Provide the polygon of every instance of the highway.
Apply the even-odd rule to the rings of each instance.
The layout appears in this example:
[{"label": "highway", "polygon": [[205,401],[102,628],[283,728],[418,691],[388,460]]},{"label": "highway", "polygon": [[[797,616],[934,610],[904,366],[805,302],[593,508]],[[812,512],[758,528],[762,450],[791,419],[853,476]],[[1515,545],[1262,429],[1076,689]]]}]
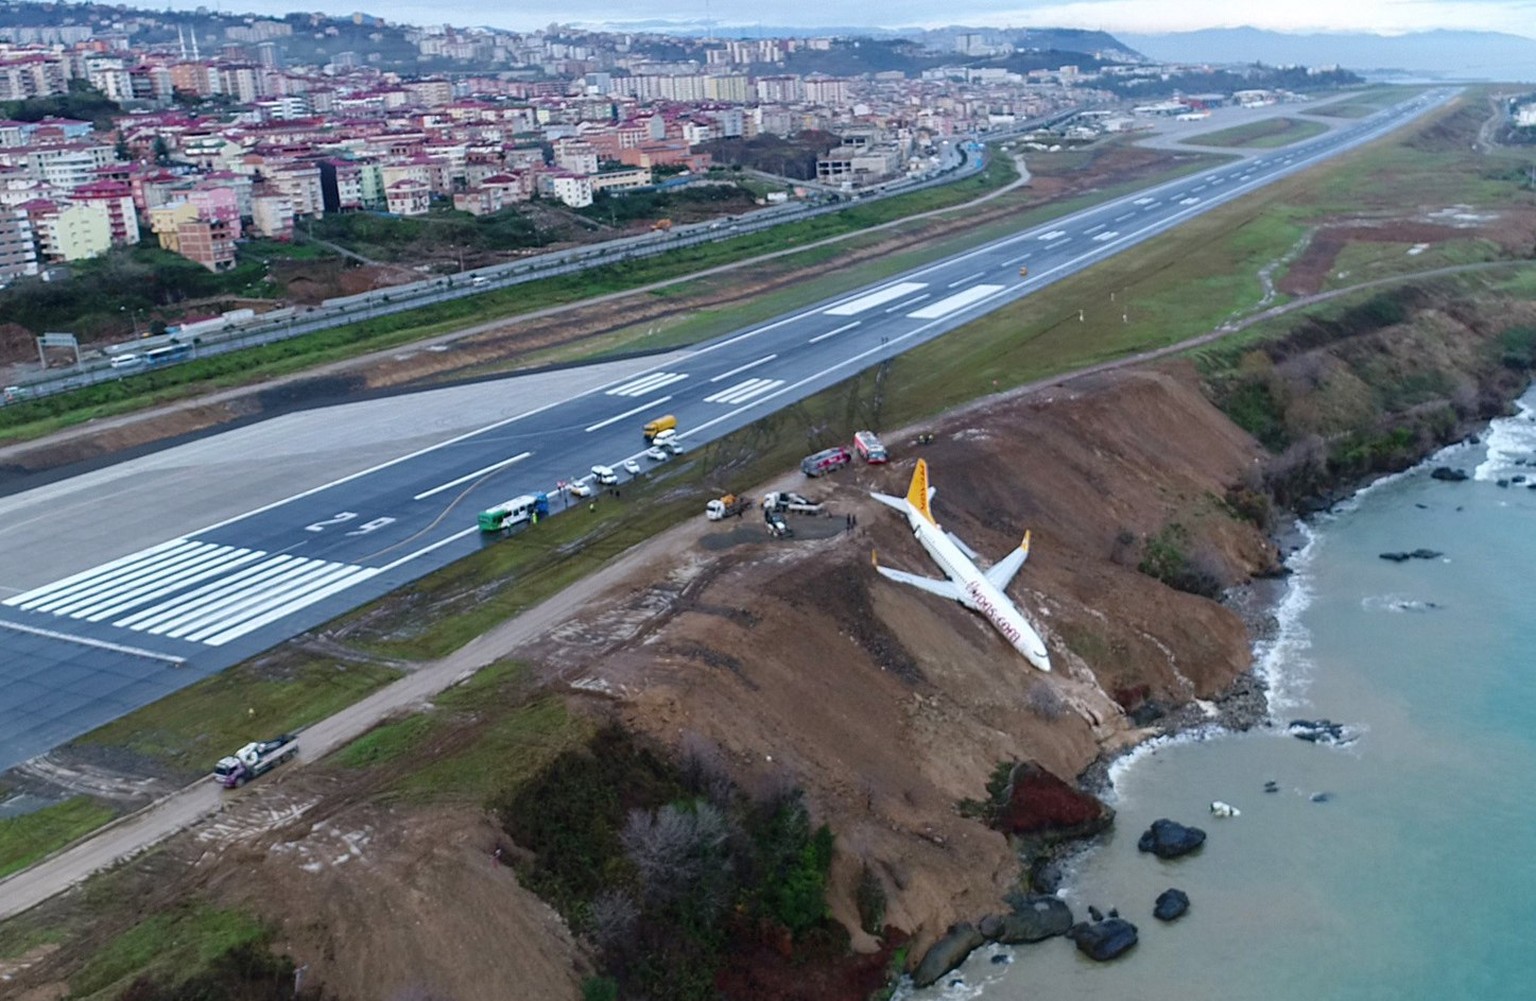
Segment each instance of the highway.
[{"label": "highway", "polygon": [[523,493],[555,490],[557,482],[584,476],[593,464],[654,463],[644,455],[641,424],[663,414],[676,414],[683,443],[694,448],[1170,229],[1198,215],[1378,136],[1451,99],[1452,89],[1420,96],[1312,140],[1150,188],[1016,234],[786,316],[729,334],[581,393],[544,401],[450,437],[168,538],[132,536],[132,547],[88,565],[48,559],[0,568],[0,690],[0,769],[7,768],[491,544],[480,537],[476,512]]}]

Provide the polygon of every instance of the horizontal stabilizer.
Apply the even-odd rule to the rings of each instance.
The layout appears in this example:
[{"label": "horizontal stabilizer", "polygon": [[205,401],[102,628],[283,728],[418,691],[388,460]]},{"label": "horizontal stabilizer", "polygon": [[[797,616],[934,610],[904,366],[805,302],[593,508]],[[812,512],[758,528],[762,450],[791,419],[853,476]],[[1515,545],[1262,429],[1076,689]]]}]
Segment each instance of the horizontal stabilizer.
[{"label": "horizontal stabilizer", "polygon": [[963,595],[957,585],[950,581],[930,578],[883,567],[877,565],[876,568],[880,574],[894,581],[910,585],[947,599],[962,602]]},{"label": "horizontal stabilizer", "polygon": [[1028,558],[1030,545],[1030,535],[1027,530],[1020,546],[986,571],[985,576],[998,590],[1006,593],[1006,589]]},{"label": "horizontal stabilizer", "polygon": [[904,514],[908,514],[908,509],[907,502],[904,498],[900,498],[877,492],[871,491],[870,496],[878,501],[899,511]]}]

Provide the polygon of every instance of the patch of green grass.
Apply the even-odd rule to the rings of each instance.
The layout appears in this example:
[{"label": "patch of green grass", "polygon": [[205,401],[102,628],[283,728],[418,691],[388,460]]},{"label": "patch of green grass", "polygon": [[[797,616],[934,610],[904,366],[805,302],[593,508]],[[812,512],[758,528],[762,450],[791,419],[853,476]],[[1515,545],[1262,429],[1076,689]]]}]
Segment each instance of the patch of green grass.
[{"label": "patch of green grass", "polygon": [[436,758],[406,777],[398,788],[411,798],[461,798],[481,803],[500,790],[514,788],[538,773],[547,762],[563,751],[583,743],[590,733],[590,722],[571,714],[560,696],[545,695],[512,707],[498,707],[488,710],[489,720],[475,732],[474,740],[460,750]]},{"label": "patch of green grass", "polygon": [[188,777],[211,768],[217,760],[247,742],[291,731],[326,717],[397,678],[400,671],[377,665],[342,664],[331,661],[304,661],[280,671],[267,661],[243,664],[196,683],[78,738],[81,743],[126,748]]},{"label": "patch of green grass", "polygon": [[370,767],[394,760],[416,748],[431,728],[431,721],[426,715],[414,715],[402,719],[381,724],[355,740],[337,753],[336,760],[344,766],[352,768]]},{"label": "patch of green grass", "polygon": [[1187,144],[1204,146],[1270,148],[1285,146],[1322,134],[1328,130],[1322,123],[1283,117],[1276,117],[1250,123],[1219,131],[1202,134],[1182,140]]},{"label": "patch of green grass", "polygon": [[569,713],[562,698],[539,690],[527,666],[518,661],[499,661],[438,695],[430,709],[378,726],[337,753],[333,761],[347,768],[384,769],[384,793],[421,801],[460,798],[481,803],[495,793],[517,785],[538,773],[549,760],[566,750],[584,743],[592,732],[588,720]]},{"label": "patch of green grass", "polygon": [[21,870],[113,819],[116,814],[114,810],[85,796],[79,796],[34,812],[0,821],[0,878]]},{"label": "patch of green grass", "polygon": [[258,920],[244,913],[196,904],[158,913],[122,933],[90,957],[70,981],[71,997],[109,996],[108,990],[119,989],[141,975],[149,975],[176,983],[184,982],[236,947],[262,941],[269,933]]}]

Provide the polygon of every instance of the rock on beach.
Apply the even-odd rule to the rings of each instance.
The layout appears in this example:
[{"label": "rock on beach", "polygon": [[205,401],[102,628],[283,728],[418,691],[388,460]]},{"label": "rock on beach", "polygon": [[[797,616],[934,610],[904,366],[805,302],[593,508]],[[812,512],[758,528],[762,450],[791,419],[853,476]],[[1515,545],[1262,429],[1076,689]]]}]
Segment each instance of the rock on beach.
[{"label": "rock on beach", "polygon": [[1155,820],[1138,841],[1138,851],[1153,853],[1162,859],[1171,859],[1183,856],[1200,848],[1206,839],[1206,834],[1202,829],[1186,826],[1165,818]]}]

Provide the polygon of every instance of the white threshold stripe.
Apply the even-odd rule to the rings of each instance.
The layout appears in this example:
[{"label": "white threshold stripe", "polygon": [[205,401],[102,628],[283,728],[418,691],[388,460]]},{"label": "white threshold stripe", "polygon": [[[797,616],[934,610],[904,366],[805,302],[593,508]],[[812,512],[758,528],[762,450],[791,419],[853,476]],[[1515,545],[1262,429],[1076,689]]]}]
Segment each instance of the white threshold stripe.
[{"label": "white threshold stripe", "polygon": [[769,391],[783,384],[784,380],[771,380],[753,388],[734,394],[728,402],[733,404],[740,403]]},{"label": "white threshold stripe", "polygon": [[211,565],[206,564],[176,578],[165,581],[158,587],[146,592],[141,591],[82,617],[87,621],[101,621],[137,606],[143,605],[213,576],[224,574],[235,568],[260,558],[266,554],[259,551],[237,549],[223,555],[219,561]]},{"label": "white threshold stripe", "polygon": [[123,565],[148,558],[168,548],[187,544],[188,540],[184,538],[177,538],[146,549],[124,556],[105,564],[85,570],[62,579],[5,599],[3,604],[7,606],[23,605],[27,602],[43,598],[60,590],[91,579],[104,572],[108,572]]},{"label": "white threshold stripe", "polygon": [[235,628],[285,604],[306,599],[316,592],[342,580],[349,580],[360,575],[364,577],[374,575],[374,570],[349,564],[326,564],[316,573],[294,582],[290,586],[257,596],[256,600],[242,604],[235,614],[222,616],[206,626],[187,635],[189,641],[204,642],[210,637]]},{"label": "white threshold stripe", "polygon": [[779,356],[775,353],[738,367],[716,376],[708,380],[712,383],[718,382],[773,360]]},{"label": "white threshold stripe", "polygon": [[[143,630],[175,617],[195,610],[227,594],[233,589],[247,586],[251,583],[269,576],[296,558],[289,555],[279,555],[259,563],[247,566],[227,576],[175,597],[169,601],[142,609],[112,623],[116,627]],[[261,557],[268,554],[257,552]]]},{"label": "white threshold stripe", "polygon": [[136,582],[146,579],[153,580],[189,560],[197,559],[210,550],[220,548],[207,543],[190,542],[186,545],[163,554],[167,561],[148,561],[119,569],[103,578],[81,583],[64,594],[52,597],[29,607],[34,610],[69,615],[74,609],[103,597],[109,597],[126,587],[131,588]]},{"label": "white threshold stripe", "polygon": [[900,282],[834,306],[823,311],[824,315],[841,316],[853,316],[925,288],[927,284],[918,282]]},{"label": "white threshold stripe", "polygon": [[931,297],[931,293],[926,293],[907,300],[890,307],[885,310],[886,314],[897,312],[910,307],[922,301]]},{"label": "white threshold stripe", "polygon": [[163,630],[172,638],[194,638],[192,634],[242,618],[241,612],[253,605],[262,604],[274,596],[285,595],[309,586],[317,578],[328,577],[336,566],[348,566],[307,560],[291,566],[260,588],[243,590],[183,623]]},{"label": "white threshold stripe", "polygon": [[[249,568],[228,578],[213,583],[149,611],[155,613],[130,627],[139,630],[159,634],[178,627],[237,598],[254,586],[263,585],[278,578],[306,562],[292,556],[284,554]],[[125,619],[113,625],[121,625],[129,620]],[[128,618],[137,618],[142,612]]]},{"label": "white threshold stripe", "polygon": [[826,333],[810,338],[808,342],[814,344],[856,327],[860,325],[862,321],[854,321]]},{"label": "white threshold stripe", "polygon": [[162,661],[177,666],[185,663],[187,658],[126,645],[0,620],[0,627],[31,635],[144,658]]},{"label": "white threshold stripe", "polygon": [[419,501],[462,484],[476,479],[487,474],[519,462],[531,456],[532,452],[526,451],[520,454],[490,465],[413,496],[413,500]]},{"label": "white threshold stripe", "polygon": [[83,593],[64,604],[47,609],[55,613],[80,618],[87,612],[97,609],[104,603],[115,603],[161,585],[168,579],[181,577],[200,569],[212,561],[222,559],[231,547],[200,543],[197,551],[179,554],[173,562],[150,567],[141,573],[92,590],[88,595]]},{"label": "white threshold stripe", "polygon": [[687,378],[685,373],[662,372],[646,378],[608,390],[607,395],[626,396],[639,396]]},{"label": "white threshold stripe", "polygon": [[984,284],[974,286],[931,304],[908,315],[914,319],[938,319],[988,297],[1005,287],[997,285]]},{"label": "white threshold stripe", "polygon": [[382,571],[372,568],[362,568],[362,572],[332,583],[306,595],[302,599],[280,606],[238,626],[207,638],[204,642],[213,646],[220,646],[247,633],[281,619],[347,588],[367,580]]},{"label": "white threshold stripe", "polygon": [[590,433],[647,410],[666,403],[671,400],[673,396],[669,395],[648,402],[637,407],[584,428],[585,431]]},{"label": "white threshold stripe", "polygon": [[782,384],[784,380],[778,379],[751,379],[707,397],[704,402],[715,403],[736,403],[768,390]]}]

